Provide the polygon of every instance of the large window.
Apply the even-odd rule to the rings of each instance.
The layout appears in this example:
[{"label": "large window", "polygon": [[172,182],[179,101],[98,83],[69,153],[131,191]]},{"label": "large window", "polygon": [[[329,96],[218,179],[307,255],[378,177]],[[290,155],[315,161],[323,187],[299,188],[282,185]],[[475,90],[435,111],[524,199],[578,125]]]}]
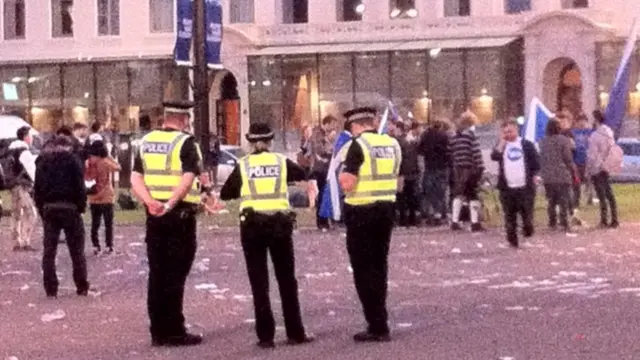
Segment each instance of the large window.
[{"label": "large window", "polygon": [[415,0],[390,0],[390,18],[415,18],[418,14],[417,10],[415,6]]},{"label": "large window", "polygon": [[67,124],[78,122],[89,124],[92,122],[93,115],[95,111],[95,98],[93,68],[93,64],[70,64],[62,67],[63,87],[63,98],[64,116]]},{"label": "large window", "polygon": [[34,66],[30,68],[30,76],[28,80],[30,89],[32,110],[31,108],[32,120],[34,127],[42,129],[45,131],[50,131],[64,124],[64,118],[62,108],[62,92],[61,85],[60,66],[56,65],[48,66]]},{"label": "large window", "polygon": [[98,34],[102,36],[118,36],[120,32],[119,0],[98,0]]},{"label": "large window", "polygon": [[255,13],[254,4],[254,0],[236,0],[234,1],[230,1],[229,8],[229,18],[231,23],[254,23],[254,11]]},{"label": "large window", "polygon": [[464,82],[464,70],[463,53],[460,51],[443,51],[429,61],[428,75],[429,79],[429,95],[432,100],[433,110],[433,114],[437,117],[442,117],[452,119],[460,113],[466,108]]},{"label": "large window", "polygon": [[365,10],[365,6],[362,0],[343,0],[338,2],[337,10],[338,12],[337,17],[339,21],[362,21],[362,15]]},{"label": "large window", "polygon": [[25,0],[4,0],[3,5],[4,17],[3,15],[4,24],[4,39],[10,40],[15,39],[24,39],[25,37],[26,19],[25,12]]},{"label": "large window", "polygon": [[308,0],[283,0],[282,5],[283,23],[308,23]]},{"label": "large window", "polygon": [[287,148],[291,149],[300,143],[300,134],[299,130],[305,125],[316,125],[319,111],[317,104],[318,92],[318,79],[316,67],[316,57],[312,55],[307,56],[302,56],[282,57],[281,62],[283,82],[282,95],[283,116],[285,131],[285,139]]},{"label": "large window", "polygon": [[531,4],[531,0],[506,0],[505,7],[505,9],[506,13],[511,14],[515,14],[523,12],[530,11],[532,7]]},{"label": "large window", "polygon": [[118,131],[122,128],[127,129],[129,121],[128,111],[129,95],[129,80],[127,72],[128,67],[126,62],[117,62],[115,63],[105,63],[96,65],[97,97],[97,119],[103,123],[108,128],[112,128]]},{"label": "large window", "polygon": [[342,118],[342,114],[353,107],[354,87],[354,75],[352,69],[352,54],[323,54],[319,56],[319,96],[320,118],[331,115]]},{"label": "large window", "polygon": [[391,85],[392,100],[402,117],[412,115],[414,119],[420,122],[427,122],[429,117],[430,103],[427,88],[427,71],[426,56],[425,52],[393,52],[391,59],[392,72]]},{"label": "large window", "polygon": [[28,96],[28,71],[26,67],[5,67],[0,69],[0,81],[1,85],[0,92],[0,112],[3,114],[11,114],[19,116],[24,119],[28,118],[29,97]]},{"label": "large window", "polygon": [[484,49],[482,50],[468,50],[466,67],[467,71],[466,93],[470,99],[472,109],[478,117],[481,123],[487,123],[497,119],[502,119],[504,114],[505,102],[505,81],[501,53],[499,49]]},{"label": "large window", "polygon": [[51,4],[52,34],[53,37],[73,37],[74,33],[73,24],[74,26],[73,13],[73,0],[52,0]]},{"label": "large window", "polygon": [[579,8],[585,8],[589,7],[588,0],[562,0],[562,8],[564,9]]},{"label": "large window", "polygon": [[389,88],[389,53],[384,52],[382,53],[373,53],[356,55],[355,60],[355,94],[356,106],[373,106],[379,108],[384,108],[388,102],[390,97]]},{"label": "large window", "polygon": [[175,0],[149,0],[150,4],[149,10],[150,32],[153,33],[164,33],[173,32],[175,24],[174,23],[174,12],[175,14],[174,6]]},{"label": "large window", "polygon": [[249,83],[250,111],[252,115],[251,121],[268,123],[272,128],[275,134],[274,142],[277,149],[282,149],[285,142],[285,136],[284,119],[282,99],[283,89],[283,80],[281,74],[281,64],[278,58],[274,57],[262,57],[258,58],[251,58],[248,63],[249,71]]},{"label": "large window", "polygon": [[465,16],[469,16],[471,12],[471,0],[445,0],[444,3],[444,14],[446,17]]}]

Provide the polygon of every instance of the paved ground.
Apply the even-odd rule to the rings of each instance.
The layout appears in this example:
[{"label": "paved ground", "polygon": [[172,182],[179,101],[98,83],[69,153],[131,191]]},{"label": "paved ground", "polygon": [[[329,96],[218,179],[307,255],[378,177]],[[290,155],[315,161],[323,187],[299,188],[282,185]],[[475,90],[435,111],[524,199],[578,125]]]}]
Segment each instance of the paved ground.
[{"label": "paved ground", "polygon": [[[346,259],[343,237],[338,233],[323,234],[302,230],[296,237],[297,262],[304,316],[309,329],[319,337],[316,343],[303,347],[279,346],[275,351],[261,351],[254,347],[251,299],[236,231],[201,229],[200,247],[186,295],[186,315],[192,329],[206,334],[206,344],[188,349],[156,349],[149,346],[145,308],[146,267],[141,227],[124,227],[117,229],[117,241],[122,254],[112,257],[89,257],[90,278],[101,294],[83,299],[74,296],[67,252],[62,247],[59,262],[62,289],[59,300],[47,300],[40,285],[39,254],[11,254],[6,228],[2,228],[0,255],[0,357],[20,360],[43,359],[457,359],[638,359],[640,355],[640,285],[636,277],[640,268],[640,239],[636,238],[638,227],[630,226],[618,231],[590,231],[571,239],[562,234],[542,232],[524,249],[517,251],[507,248],[498,232],[474,236],[467,234],[452,235],[444,230],[398,230],[394,235],[391,258],[389,307],[394,340],[391,344],[359,345],[351,342],[351,335],[362,328],[363,322]],[[64,311],[64,318],[43,323],[42,315]],[[284,340],[284,332],[279,327],[278,338]]]}]

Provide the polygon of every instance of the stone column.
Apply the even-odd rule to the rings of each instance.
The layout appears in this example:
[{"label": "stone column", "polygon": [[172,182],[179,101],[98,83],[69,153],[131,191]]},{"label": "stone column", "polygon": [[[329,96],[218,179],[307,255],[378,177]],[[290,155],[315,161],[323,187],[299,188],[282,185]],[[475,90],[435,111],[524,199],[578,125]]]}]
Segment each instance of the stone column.
[{"label": "stone column", "polygon": [[499,16],[505,14],[504,0],[471,0],[471,16]]},{"label": "stone column", "polygon": [[255,2],[254,10],[255,14],[255,23],[259,25],[274,25],[282,23],[282,0],[254,0]]},{"label": "stone column", "polygon": [[561,0],[532,0],[532,10],[536,12],[542,13],[547,12],[560,10],[561,8]]},{"label": "stone column", "polygon": [[308,0],[308,17],[309,23],[332,23],[337,21],[337,11],[338,1],[334,0],[323,1],[317,0]]},{"label": "stone column", "polygon": [[[365,5],[365,10],[363,14],[363,21],[368,22],[377,22],[382,21],[389,20],[390,11],[389,2],[385,0],[363,0],[363,4]],[[311,0],[314,1],[320,1],[318,0]]]},{"label": "stone column", "polygon": [[444,2],[448,0],[416,0],[416,5],[418,12],[419,18],[427,20],[435,20],[444,17]]}]

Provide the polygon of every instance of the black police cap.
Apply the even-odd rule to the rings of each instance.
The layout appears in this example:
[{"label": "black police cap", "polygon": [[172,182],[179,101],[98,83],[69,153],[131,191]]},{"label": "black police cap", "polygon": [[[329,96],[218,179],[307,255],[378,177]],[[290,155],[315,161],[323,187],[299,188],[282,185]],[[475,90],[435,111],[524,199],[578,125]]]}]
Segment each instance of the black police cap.
[{"label": "black police cap", "polygon": [[274,138],[274,134],[272,130],[269,125],[270,124],[264,123],[254,123],[250,124],[249,131],[246,135],[246,139],[250,142],[265,141],[269,141]]},{"label": "black police cap", "polygon": [[194,107],[194,103],[190,101],[186,101],[180,100],[175,101],[167,101],[163,102],[164,112],[169,113],[178,113],[189,114],[191,109]]},{"label": "black police cap", "polygon": [[371,107],[360,107],[348,111],[342,115],[345,117],[345,125],[348,124],[364,120],[375,119],[377,115],[376,109]]}]

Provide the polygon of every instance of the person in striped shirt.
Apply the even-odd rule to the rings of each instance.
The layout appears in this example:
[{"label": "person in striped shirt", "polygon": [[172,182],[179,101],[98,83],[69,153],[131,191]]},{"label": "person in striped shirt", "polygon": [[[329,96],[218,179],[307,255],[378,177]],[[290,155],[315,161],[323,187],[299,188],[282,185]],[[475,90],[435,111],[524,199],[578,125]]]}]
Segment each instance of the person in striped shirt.
[{"label": "person in striped shirt", "polygon": [[480,145],[473,128],[477,122],[477,118],[472,112],[468,111],[461,115],[457,125],[458,129],[455,135],[451,140],[449,144],[449,150],[452,167],[452,194],[453,198],[452,211],[452,219],[451,228],[456,231],[462,229],[460,225],[460,216],[464,202],[467,201],[469,205],[471,228],[471,232],[480,232],[484,230],[480,222],[480,213],[482,205],[479,200],[478,192],[481,179],[484,172],[484,165]]}]

